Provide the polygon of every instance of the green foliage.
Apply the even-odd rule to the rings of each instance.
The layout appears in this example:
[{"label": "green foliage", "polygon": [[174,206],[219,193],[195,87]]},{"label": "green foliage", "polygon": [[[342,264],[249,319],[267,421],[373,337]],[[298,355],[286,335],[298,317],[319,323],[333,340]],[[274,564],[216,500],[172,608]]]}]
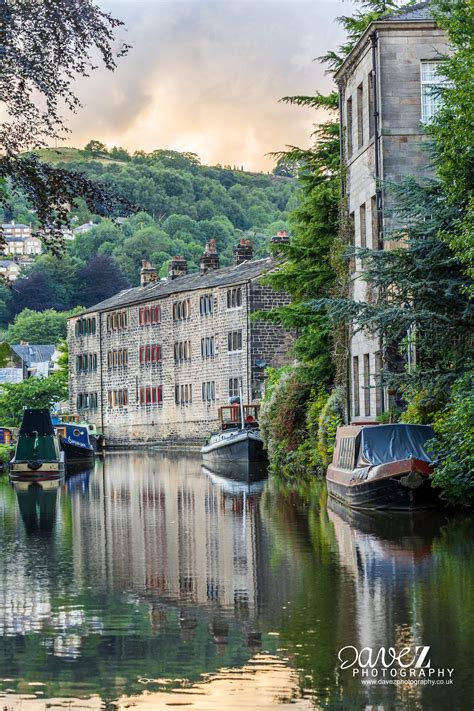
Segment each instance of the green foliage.
[{"label": "green foliage", "polygon": [[331,394],[324,405],[319,416],[318,426],[317,449],[323,471],[325,471],[331,462],[336,442],[336,436],[337,428],[344,423],[344,392],[342,388],[336,388]]},{"label": "green foliage", "polygon": [[11,459],[13,454],[12,448],[8,445],[0,444],[0,469],[4,469]]},{"label": "green foliage", "polygon": [[4,383],[0,389],[0,422],[5,426],[20,426],[23,411],[25,407],[35,408],[46,408],[51,409],[57,403],[67,398],[67,381],[61,373],[54,373],[46,378],[30,377],[19,383]]},{"label": "green foliage", "polygon": [[452,504],[465,507],[474,505],[474,382],[472,373],[458,380],[453,386],[451,396],[447,405],[434,419],[434,428],[437,436],[434,445],[434,452],[439,462],[435,470],[433,482],[441,491],[441,496],[447,501]]},{"label": "green foliage", "polygon": [[26,309],[16,316],[14,322],[9,327],[6,334],[6,339],[9,344],[17,344],[23,341],[36,344],[56,344],[61,340],[66,338],[67,332],[67,319],[80,312],[80,308],[69,311],[64,311],[60,312],[50,309],[40,312]]}]

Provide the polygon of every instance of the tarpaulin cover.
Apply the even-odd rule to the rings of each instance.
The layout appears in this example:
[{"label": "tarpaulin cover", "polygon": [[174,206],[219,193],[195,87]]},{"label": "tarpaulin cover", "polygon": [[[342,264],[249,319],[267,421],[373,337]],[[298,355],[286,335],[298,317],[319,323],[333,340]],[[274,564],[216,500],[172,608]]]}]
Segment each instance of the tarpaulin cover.
[{"label": "tarpaulin cover", "polygon": [[358,467],[369,465],[374,466],[400,460],[416,458],[430,463],[434,460],[426,448],[427,441],[434,438],[434,432],[432,427],[424,425],[394,424],[364,427],[360,433],[360,443]]},{"label": "tarpaulin cover", "polygon": [[54,431],[49,410],[44,408],[40,409],[25,409],[23,413],[23,418],[19,435],[31,435],[36,432],[39,436],[54,436]]}]

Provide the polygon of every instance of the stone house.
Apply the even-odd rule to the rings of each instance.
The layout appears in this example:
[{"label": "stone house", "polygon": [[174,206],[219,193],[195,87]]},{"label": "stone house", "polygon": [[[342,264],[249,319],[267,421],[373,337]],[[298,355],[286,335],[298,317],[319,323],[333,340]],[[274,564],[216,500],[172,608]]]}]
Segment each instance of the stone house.
[{"label": "stone house", "polygon": [[261,283],[261,277],[273,267],[270,259],[253,260],[251,243],[244,240],[235,248],[235,265],[220,269],[214,240],[210,240],[202,257],[200,273],[187,274],[186,261],[180,257],[173,258],[168,280],[158,281],[156,271],[151,263],[143,262],[140,287],[127,289],[69,320],[68,327],[70,382],[70,410],[97,424],[104,431],[109,444],[188,441],[197,443],[218,427],[218,410],[242,389],[244,402],[255,402],[261,397],[266,365],[279,366],[289,362],[292,336],[276,325],[251,318],[256,311],[269,309],[288,303],[288,295],[275,293],[270,287]]},{"label": "stone house", "polygon": [[[447,36],[435,23],[429,2],[420,2],[380,19],[369,26],[335,75],[340,95],[340,116],[343,135],[342,157],[345,176],[343,188],[353,243],[357,247],[388,249],[395,243],[386,238],[396,226],[390,214],[393,203],[388,185],[409,176],[427,177],[431,174],[429,155],[424,146],[427,138],[423,127],[437,108],[436,87],[443,83],[437,68],[439,62],[448,51]],[[383,345],[378,338],[359,331],[351,339],[349,378],[350,382],[350,420],[354,422],[371,421],[390,407],[389,395],[381,385],[380,373],[383,367]],[[355,259],[351,270],[352,296],[359,301],[369,301],[372,297],[361,277],[361,260]]]}]

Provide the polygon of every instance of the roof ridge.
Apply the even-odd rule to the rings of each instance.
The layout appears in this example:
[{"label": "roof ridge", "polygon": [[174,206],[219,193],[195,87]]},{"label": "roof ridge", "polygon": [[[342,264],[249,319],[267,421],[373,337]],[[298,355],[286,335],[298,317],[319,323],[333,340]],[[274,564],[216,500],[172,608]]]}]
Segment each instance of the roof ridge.
[{"label": "roof ridge", "polygon": [[423,0],[413,4],[407,4],[400,7],[396,10],[380,17],[379,20],[389,19],[393,18],[397,18],[401,15],[409,15],[418,10],[422,9],[431,5],[432,0]]}]

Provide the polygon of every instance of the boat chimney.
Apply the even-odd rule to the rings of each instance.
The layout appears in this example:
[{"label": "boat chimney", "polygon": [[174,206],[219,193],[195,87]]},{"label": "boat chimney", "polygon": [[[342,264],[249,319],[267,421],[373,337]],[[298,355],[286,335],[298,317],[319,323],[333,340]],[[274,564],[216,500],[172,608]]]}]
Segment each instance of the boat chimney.
[{"label": "boat chimney", "polygon": [[200,260],[200,269],[202,275],[212,270],[219,269],[220,263],[215,239],[210,239],[206,244],[204,252]]},{"label": "boat chimney", "polygon": [[233,250],[234,256],[234,264],[237,265],[241,264],[243,262],[251,260],[253,257],[253,248],[251,240],[245,239],[241,239],[239,243],[235,245]]},{"label": "boat chimney", "polygon": [[140,277],[140,286],[144,287],[151,283],[156,282],[157,278],[157,272],[156,268],[150,261],[146,260],[142,260],[141,264]]},{"label": "boat chimney", "polygon": [[169,268],[168,275],[171,280],[187,275],[188,271],[187,261],[184,257],[180,256],[174,256],[171,261],[170,267]]}]

